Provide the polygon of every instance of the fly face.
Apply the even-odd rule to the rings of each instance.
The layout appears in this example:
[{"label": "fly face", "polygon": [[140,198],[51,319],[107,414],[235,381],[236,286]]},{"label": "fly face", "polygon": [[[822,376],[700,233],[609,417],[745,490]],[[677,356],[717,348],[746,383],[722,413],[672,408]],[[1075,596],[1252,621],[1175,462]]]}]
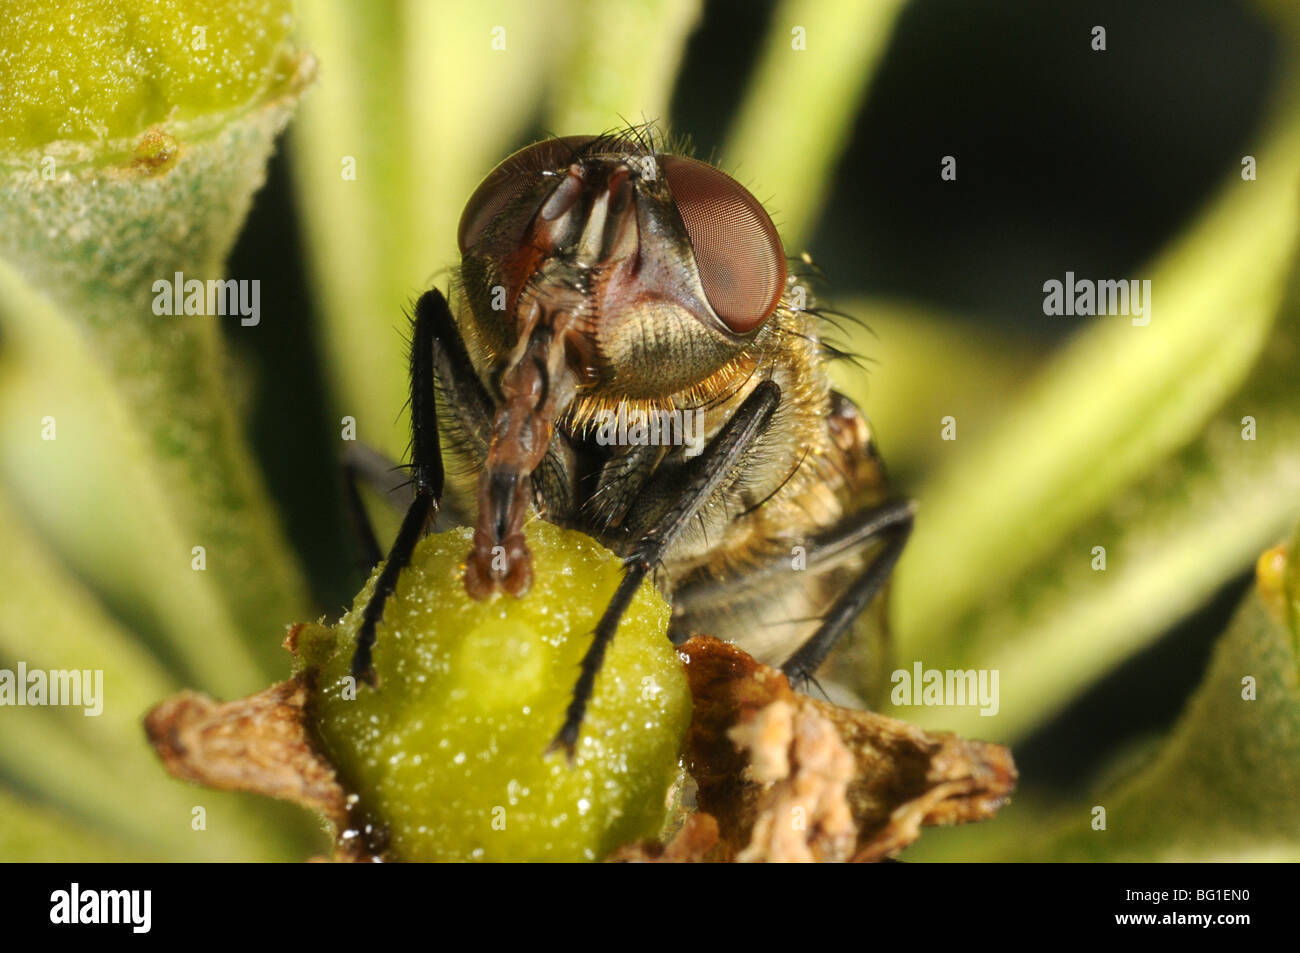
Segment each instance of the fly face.
[{"label": "fly face", "polygon": [[[698,160],[677,155],[657,155],[633,141],[600,137],[569,137],[533,145],[508,158],[480,185],[468,203],[459,227],[463,282],[474,322],[488,344],[500,354],[523,336],[537,309],[577,312],[571,334],[582,358],[584,383],[635,396],[662,396],[707,376],[732,357],[774,311],[785,287],[785,254],[772,221],[759,202],[729,176]],[[683,355],[694,352],[686,364],[656,365],[654,374],[646,373],[645,363]]]},{"label": "fly face", "polygon": [[[528,147],[502,162],[470,197],[458,230],[462,261],[452,307],[436,289],[417,303],[411,357],[412,467],[416,496],[364,615],[352,668],[359,678],[371,677],[370,654],[385,601],[438,506],[443,484],[433,382],[452,434],[477,471],[478,514],[463,581],[469,594],[483,599],[499,588],[520,596],[531,586],[532,560],[521,531],[530,506],[552,521],[581,529],[624,556],[625,576],[598,624],[556,744],[572,752],[603,656],[634,593],[653,572],[674,606],[673,640],[701,632],[736,641],[793,676],[811,674],[885,584],[911,528],[911,504],[885,500],[883,476],[864,417],[830,385],[817,314],[796,305],[781,242],[763,205],[729,176],[699,160],[660,152],[649,136],[635,130],[620,136],[557,138]],[[596,419],[614,411],[699,420],[691,448],[600,437]],[[772,636],[782,619],[794,627]]]},{"label": "fly face", "polygon": [[770,217],[754,197],[727,175],[692,157],[657,155],[643,144],[626,138],[570,137],[533,145],[508,158],[475,190],[461,220],[458,237],[462,253],[463,323],[479,343],[496,407],[491,442],[479,488],[479,519],[465,580],[470,593],[482,599],[499,584],[517,596],[528,588],[532,568],[520,529],[532,494],[529,480],[548,450],[558,422],[576,408],[578,417],[601,401],[645,401],[667,405],[673,395],[698,387],[731,363],[751,342],[777,307],[786,285],[785,253]]}]

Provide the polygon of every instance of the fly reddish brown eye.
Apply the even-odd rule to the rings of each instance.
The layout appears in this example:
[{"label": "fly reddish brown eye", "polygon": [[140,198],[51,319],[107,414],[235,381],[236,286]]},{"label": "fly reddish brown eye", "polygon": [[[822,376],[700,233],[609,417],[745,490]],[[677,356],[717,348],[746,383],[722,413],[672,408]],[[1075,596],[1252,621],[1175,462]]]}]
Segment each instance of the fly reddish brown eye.
[{"label": "fly reddish brown eye", "polygon": [[[462,255],[475,246],[493,220],[526,190],[537,187],[537,174],[548,171],[558,171],[569,164],[574,154],[595,137],[588,136],[570,136],[538,142],[518,151],[499,164],[477,188],[465,206],[458,228],[458,242]],[[518,224],[521,230],[527,226],[526,220]]]},{"label": "fly reddish brown eye", "polygon": [[771,218],[754,196],[728,175],[703,162],[682,156],[661,156],[659,162],[690,239],[705,294],[711,307],[733,332],[743,334],[755,328],[776,309],[785,284],[786,273],[784,249]]}]

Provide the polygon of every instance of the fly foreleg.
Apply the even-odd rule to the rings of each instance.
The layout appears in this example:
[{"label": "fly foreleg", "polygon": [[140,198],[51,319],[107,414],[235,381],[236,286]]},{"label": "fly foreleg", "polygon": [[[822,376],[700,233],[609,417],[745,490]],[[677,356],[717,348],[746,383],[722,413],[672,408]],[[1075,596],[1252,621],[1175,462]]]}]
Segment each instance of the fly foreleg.
[{"label": "fly foreleg", "polygon": [[698,512],[728,480],[733,478],[736,465],[766,430],[780,402],[780,388],[775,382],[768,380],[759,384],[701,453],[688,464],[683,484],[672,503],[640,538],[624,561],[624,575],[611,601],[598,622],[592,642],[581,663],[581,669],[563,725],[548,750],[564,749],[571,758],[605,653],[627,608],[646,577],[663,558],[664,554]]},{"label": "fly foreleg", "polygon": [[444,478],[437,423],[434,370],[436,342],[459,338],[446,300],[439,291],[431,290],[423,295],[416,304],[410,355],[410,397],[412,440],[412,460],[409,473],[415,496],[406,513],[370,600],[365,606],[351,667],[353,677],[375,686],[376,678],[372,663],[372,649],[376,639],[376,629],[383,616],[385,606],[417,545],[436,515],[443,490]]}]

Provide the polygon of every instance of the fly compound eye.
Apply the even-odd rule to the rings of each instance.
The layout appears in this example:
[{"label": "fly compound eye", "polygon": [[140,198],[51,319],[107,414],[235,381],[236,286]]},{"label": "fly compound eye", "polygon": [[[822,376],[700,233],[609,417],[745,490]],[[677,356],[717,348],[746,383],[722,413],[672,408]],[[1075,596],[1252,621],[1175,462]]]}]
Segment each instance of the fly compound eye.
[{"label": "fly compound eye", "polygon": [[[475,190],[465,207],[458,228],[458,244],[462,255],[477,246],[494,220],[523,194],[538,189],[538,177],[544,172],[557,172],[570,164],[576,152],[594,139],[589,136],[569,136],[536,143],[518,151],[499,164]],[[521,236],[531,219],[531,214],[515,224]]]},{"label": "fly compound eye", "polygon": [[733,333],[744,334],[754,329],[775,310],[785,285],[786,271],[783,246],[770,216],[754,196],[728,175],[703,162],[686,157],[666,155],[658,159],[692,245],[701,283],[710,306]]}]

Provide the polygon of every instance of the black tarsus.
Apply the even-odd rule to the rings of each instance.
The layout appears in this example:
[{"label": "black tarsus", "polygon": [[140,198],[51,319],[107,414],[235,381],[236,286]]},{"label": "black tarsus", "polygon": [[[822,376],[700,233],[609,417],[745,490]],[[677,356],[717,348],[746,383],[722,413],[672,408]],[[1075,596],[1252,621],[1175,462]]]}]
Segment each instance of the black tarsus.
[{"label": "black tarsus", "polygon": [[443,489],[444,475],[437,425],[434,371],[434,340],[446,341],[456,333],[449,307],[440,291],[432,290],[422,295],[415,308],[410,358],[410,397],[412,440],[412,460],[409,471],[415,497],[407,511],[370,600],[365,607],[351,666],[352,677],[375,686],[376,678],[372,663],[372,650],[376,637],[376,629],[383,616],[385,606],[417,545],[436,515]]},{"label": "black tarsus", "polygon": [[645,578],[662,559],[667,550],[702,507],[733,474],[737,462],[767,428],[780,402],[781,392],[775,381],[760,382],[701,454],[690,463],[683,488],[672,504],[641,537],[624,561],[624,577],[598,623],[590,646],[581,663],[581,669],[563,725],[547,750],[564,750],[572,760],[584,716],[607,649],[615,634],[622,617]]}]

